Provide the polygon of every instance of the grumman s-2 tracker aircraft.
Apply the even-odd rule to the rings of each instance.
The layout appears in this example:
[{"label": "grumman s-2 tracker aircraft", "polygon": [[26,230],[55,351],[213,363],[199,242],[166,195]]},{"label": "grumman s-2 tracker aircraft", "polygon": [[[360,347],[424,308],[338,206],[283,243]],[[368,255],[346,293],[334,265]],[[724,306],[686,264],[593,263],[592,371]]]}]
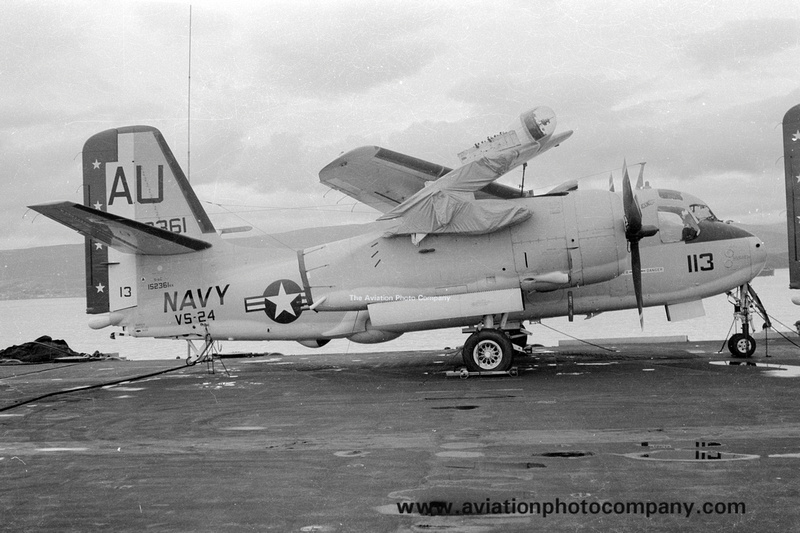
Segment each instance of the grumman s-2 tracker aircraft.
[{"label": "grumman s-2 tracker aircraft", "polygon": [[745,326],[753,294],[748,284],[765,265],[766,252],[760,238],[716,218],[705,202],[689,194],[671,190],[640,188],[634,192],[625,170],[622,195],[606,190],[578,190],[573,181],[540,196],[495,183],[496,179],[566,140],[573,132],[555,133],[556,119],[551,109],[542,106],[524,113],[508,130],[478,143],[459,154],[462,165],[453,170],[378,147],[362,147],[342,155],[319,172],[325,184],[383,212],[376,223],[364,225],[356,236],[299,249],[246,247],[222,236],[210,221],[159,130],[140,125],[108,130],[89,138],[83,149],[84,203],[60,202],[30,207],[86,236],[86,277],[87,305],[93,329],[116,325],[132,336],[205,341],[186,361],[190,363],[209,357],[216,340],[296,340],[306,346],[322,346],[334,338],[369,344],[390,341],[406,332],[460,326],[470,333],[461,352],[468,371],[498,371],[510,368],[515,348],[526,345],[523,321],[634,308],[663,306],[670,321],[703,315],[702,298],[736,290],[737,313],[745,318],[743,330],[728,343],[734,355],[748,355],[755,346]]}]

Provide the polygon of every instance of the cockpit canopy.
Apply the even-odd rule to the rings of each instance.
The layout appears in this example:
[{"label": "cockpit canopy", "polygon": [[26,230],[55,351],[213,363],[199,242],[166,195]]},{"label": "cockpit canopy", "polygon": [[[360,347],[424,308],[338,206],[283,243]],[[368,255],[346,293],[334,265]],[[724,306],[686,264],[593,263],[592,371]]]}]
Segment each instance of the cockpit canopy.
[{"label": "cockpit canopy", "polygon": [[708,220],[714,222],[721,222],[721,220],[717,218],[708,206],[704,204],[700,203],[693,203],[689,206],[691,214],[699,221],[703,221]]},{"label": "cockpit canopy", "polygon": [[701,199],[688,194],[668,189],[641,189],[636,191],[636,195],[642,208],[644,223],[658,226],[659,230],[658,236],[662,243],[687,242],[697,239],[702,231],[702,222],[721,222]]}]

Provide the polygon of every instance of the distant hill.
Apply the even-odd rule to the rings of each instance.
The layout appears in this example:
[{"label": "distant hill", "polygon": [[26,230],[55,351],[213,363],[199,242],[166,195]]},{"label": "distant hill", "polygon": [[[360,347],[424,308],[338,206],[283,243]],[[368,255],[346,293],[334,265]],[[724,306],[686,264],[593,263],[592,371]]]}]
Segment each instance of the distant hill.
[{"label": "distant hill", "polygon": [[78,297],[84,296],[84,246],[80,244],[54,246],[14,250],[0,250],[0,300],[8,300],[43,298]]},{"label": "distant hill", "polygon": [[[85,268],[82,244],[76,244],[13,250],[0,250],[0,300],[12,300],[42,298],[84,297],[84,274]],[[262,241],[261,245],[279,246],[281,242],[299,248],[312,246],[322,241],[344,238],[360,231],[358,225],[327,227],[321,233],[298,230],[269,237],[246,238],[241,241],[242,245],[252,244],[256,241]],[[761,238],[765,242],[768,252],[767,267],[778,268],[788,268],[786,228],[785,223],[767,225],[749,226],[740,226]]]}]

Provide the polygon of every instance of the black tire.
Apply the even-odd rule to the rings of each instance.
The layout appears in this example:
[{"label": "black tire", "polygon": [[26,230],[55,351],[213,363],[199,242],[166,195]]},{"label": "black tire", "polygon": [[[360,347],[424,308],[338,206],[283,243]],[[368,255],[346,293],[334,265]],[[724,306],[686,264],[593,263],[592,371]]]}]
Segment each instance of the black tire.
[{"label": "black tire", "polygon": [[754,338],[748,335],[745,335],[741,333],[733,334],[728,342],[728,348],[733,357],[740,358],[747,358],[752,356],[756,349],[756,342]]},{"label": "black tire", "polygon": [[503,333],[496,330],[487,329],[473,333],[466,341],[462,350],[462,357],[467,370],[471,372],[506,371],[511,367],[513,356],[513,348],[510,339]]}]

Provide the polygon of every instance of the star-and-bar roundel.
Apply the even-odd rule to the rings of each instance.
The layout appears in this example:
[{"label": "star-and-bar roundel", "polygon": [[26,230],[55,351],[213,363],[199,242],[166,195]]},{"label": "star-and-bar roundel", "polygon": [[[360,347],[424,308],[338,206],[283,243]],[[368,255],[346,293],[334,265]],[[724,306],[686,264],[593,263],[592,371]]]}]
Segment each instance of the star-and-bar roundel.
[{"label": "star-and-bar roundel", "polygon": [[264,311],[271,320],[281,324],[285,324],[293,322],[301,315],[302,307],[306,302],[304,292],[298,284],[291,280],[283,279],[271,283],[261,296],[257,296],[245,298],[245,309],[246,313]]}]

